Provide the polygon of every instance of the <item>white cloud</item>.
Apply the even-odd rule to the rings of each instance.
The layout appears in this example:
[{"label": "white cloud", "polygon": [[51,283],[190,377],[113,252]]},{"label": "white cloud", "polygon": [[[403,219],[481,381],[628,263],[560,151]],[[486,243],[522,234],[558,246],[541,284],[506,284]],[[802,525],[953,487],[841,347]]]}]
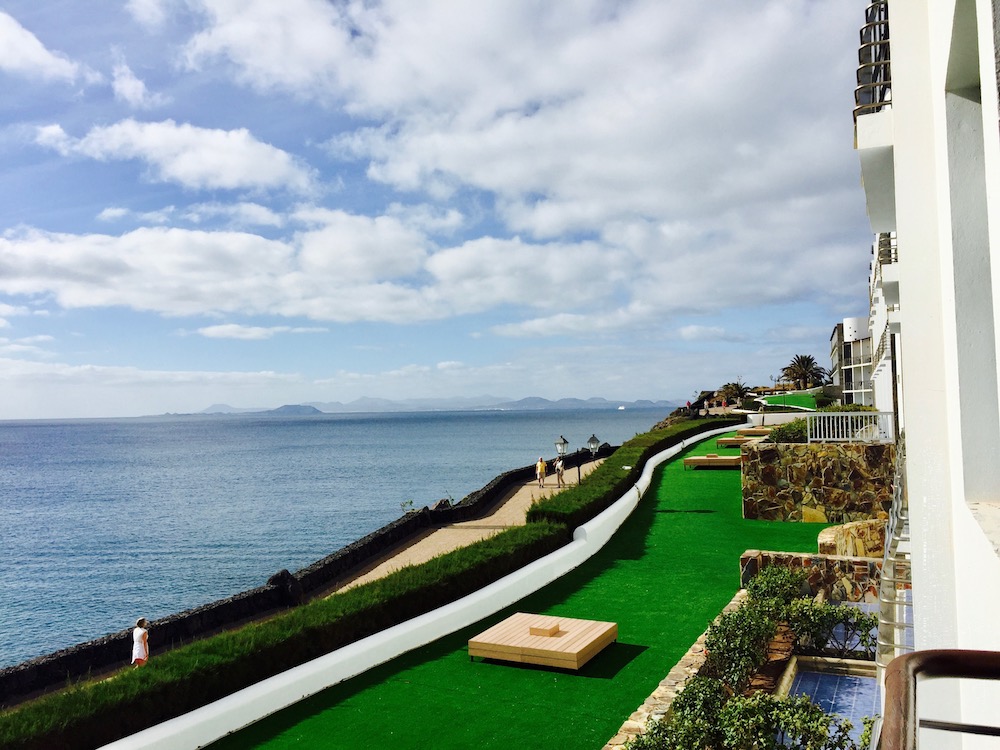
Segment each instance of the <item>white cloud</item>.
[{"label": "white cloud", "polygon": [[338,71],[351,43],[351,31],[347,14],[355,10],[351,6],[324,2],[320,0],[285,0],[281,4],[263,0],[204,0],[199,3],[208,21],[208,28],[194,35],[185,48],[185,62],[190,70],[197,70],[216,58],[231,61],[242,81],[262,90],[287,90],[325,97],[330,88],[336,85]]},{"label": "white cloud", "polygon": [[7,13],[0,11],[0,48],[3,52],[0,56],[0,70],[10,74],[45,80],[56,80],[71,83],[76,81],[81,75],[92,80],[94,76],[92,72],[86,69],[57,52],[49,51],[35,35],[26,29],[15,19]]},{"label": "white cloud", "polygon": [[[83,365],[0,357],[0,381],[7,399],[4,418],[64,418],[98,416],[128,416],[163,412],[162,404],[174,404],[171,411],[197,411],[209,404],[229,400],[239,403],[295,403],[305,400],[301,396],[304,381],[300,374],[265,370],[249,371],[156,370],[137,367]],[[157,394],[151,401],[149,393]]]},{"label": "white cloud", "polygon": [[197,333],[207,338],[247,340],[268,340],[279,334],[306,334],[327,332],[328,329],[315,327],[300,327],[278,326],[264,327],[233,324],[226,324],[199,328]]},{"label": "white cloud", "polygon": [[0,302],[0,315],[7,317],[16,316],[22,316],[31,314],[30,308],[18,305],[11,305],[6,303]]},{"label": "white cloud", "polygon": [[682,340],[689,341],[700,341],[724,339],[726,336],[726,332],[724,328],[717,326],[689,325],[680,328],[677,333]]},{"label": "white cloud", "polygon": [[428,260],[427,267],[436,280],[435,296],[448,302],[458,312],[464,313],[485,310],[499,305],[514,304],[545,308],[571,307],[604,300],[622,288],[629,274],[623,255],[614,249],[590,242],[533,244],[518,239],[506,240],[485,237],[437,252]]},{"label": "white cloud", "polygon": [[127,119],[110,126],[95,126],[83,138],[73,139],[57,124],[37,128],[36,142],[66,155],[75,154],[99,160],[142,160],[152,169],[151,179],[158,182],[172,182],[191,189],[285,189],[300,193],[311,193],[315,188],[313,172],[286,152],[257,140],[244,128],[233,130],[207,129],[168,120],[160,122],[143,122]]},{"label": "white cloud", "polygon": [[163,95],[151,93],[147,88],[144,82],[137,77],[128,65],[123,62],[119,62],[114,66],[113,71],[112,87],[117,100],[124,102],[136,109],[149,109],[164,105],[169,99]]},{"label": "white cloud", "polygon": [[[54,337],[43,335],[11,339],[0,337],[0,356],[19,357],[51,357],[50,353],[38,345],[52,341]],[[0,324],[0,328],[7,328],[7,325]]]},{"label": "white cloud", "polygon": [[199,223],[216,218],[228,219],[233,226],[261,226],[282,227],[285,223],[284,217],[265,206],[256,203],[243,201],[233,204],[211,203],[202,203],[193,205],[186,208],[183,214],[184,218],[194,223]]},{"label": "white cloud", "polygon": [[163,25],[167,17],[166,7],[171,0],[126,0],[125,7],[128,13],[140,24],[150,30],[157,30]]},{"label": "white cloud", "polygon": [[333,282],[337,288],[353,283],[370,283],[385,279],[411,276],[421,270],[429,252],[423,235],[394,218],[386,216],[369,218],[338,211],[312,208],[298,210],[293,217],[300,222],[311,224],[311,228],[298,234],[296,242],[299,248],[299,260],[303,274],[316,274]]},{"label": "white cloud", "polygon": [[106,207],[95,217],[100,221],[112,222],[117,221],[129,215],[129,210],[122,207]]}]

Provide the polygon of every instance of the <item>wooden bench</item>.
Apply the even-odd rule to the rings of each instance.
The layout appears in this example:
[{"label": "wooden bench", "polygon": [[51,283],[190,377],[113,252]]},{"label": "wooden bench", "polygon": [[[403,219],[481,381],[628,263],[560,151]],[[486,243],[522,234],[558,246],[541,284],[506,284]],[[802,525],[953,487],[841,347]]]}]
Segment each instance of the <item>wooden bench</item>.
[{"label": "wooden bench", "polygon": [[709,466],[727,468],[739,468],[741,465],[741,456],[720,456],[716,454],[707,454],[703,456],[688,457],[683,460],[683,464],[685,468],[690,467],[696,468]]},{"label": "wooden bench", "polygon": [[750,427],[737,430],[737,435],[742,436],[759,437],[768,435],[772,428],[768,427]]},{"label": "wooden bench", "polygon": [[477,657],[577,670],[608,645],[617,640],[617,623],[524,613],[516,613],[469,640],[468,649],[470,659]]},{"label": "wooden bench", "polygon": [[728,437],[718,438],[716,442],[717,447],[732,447],[741,445],[756,440],[757,438],[750,436],[737,436],[733,437]]}]

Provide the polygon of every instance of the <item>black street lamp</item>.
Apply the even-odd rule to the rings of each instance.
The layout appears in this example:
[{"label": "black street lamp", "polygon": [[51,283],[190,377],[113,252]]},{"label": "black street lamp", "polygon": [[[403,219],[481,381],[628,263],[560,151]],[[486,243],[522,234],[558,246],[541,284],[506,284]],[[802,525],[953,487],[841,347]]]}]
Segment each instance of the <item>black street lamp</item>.
[{"label": "black street lamp", "polygon": [[600,442],[598,438],[593,434],[592,435],[587,442],[587,446],[591,452],[592,456],[592,460],[596,460],[596,453],[600,446]]},{"label": "black street lamp", "polygon": [[[555,441],[555,445],[560,462],[566,454],[569,443],[564,436],[560,435],[559,439]],[[559,472],[557,467],[557,484],[559,484]]]},{"label": "black street lamp", "polygon": [[559,438],[555,443],[556,450],[559,457],[564,457],[567,451],[569,443],[561,434]]}]

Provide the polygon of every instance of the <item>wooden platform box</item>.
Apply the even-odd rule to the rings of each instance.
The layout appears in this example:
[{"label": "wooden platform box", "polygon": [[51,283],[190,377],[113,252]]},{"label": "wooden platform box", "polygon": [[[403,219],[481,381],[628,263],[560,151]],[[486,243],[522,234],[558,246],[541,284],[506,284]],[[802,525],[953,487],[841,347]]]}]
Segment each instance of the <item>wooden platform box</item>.
[{"label": "wooden platform box", "polygon": [[742,459],[740,455],[734,456],[720,456],[716,454],[709,454],[702,456],[696,456],[685,458],[683,464],[685,468],[690,467],[694,468],[705,467],[740,468]]},{"label": "wooden platform box", "polygon": [[469,640],[468,646],[469,656],[577,670],[617,638],[617,623],[523,613],[516,613]]}]

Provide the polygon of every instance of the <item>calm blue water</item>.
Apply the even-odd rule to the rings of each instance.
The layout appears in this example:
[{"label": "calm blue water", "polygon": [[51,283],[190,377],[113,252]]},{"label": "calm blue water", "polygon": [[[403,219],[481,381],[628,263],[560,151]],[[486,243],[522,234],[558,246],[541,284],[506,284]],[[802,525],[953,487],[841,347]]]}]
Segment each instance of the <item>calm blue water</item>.
[{"label": "calm blue water", "polygon": [[401,503],[412,500],[417,508],[449,495],[457,501],[501,472],[555,455],[554,440],[564,434],[572,451],[581,448],[592,433],[610,444],[620,444],[665,417],[661,410],[560,412],[451,412],[293,417],[211,416],[165,417],[139,419],[0,422],[0,668],[132,626],[138,616],[155,619],[255,587],[282,568],[295,571],[378,528],[401,514]]}]

